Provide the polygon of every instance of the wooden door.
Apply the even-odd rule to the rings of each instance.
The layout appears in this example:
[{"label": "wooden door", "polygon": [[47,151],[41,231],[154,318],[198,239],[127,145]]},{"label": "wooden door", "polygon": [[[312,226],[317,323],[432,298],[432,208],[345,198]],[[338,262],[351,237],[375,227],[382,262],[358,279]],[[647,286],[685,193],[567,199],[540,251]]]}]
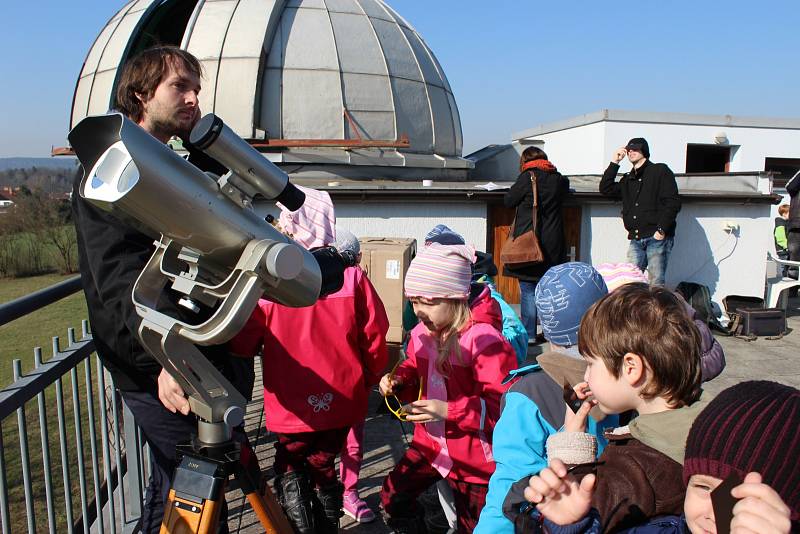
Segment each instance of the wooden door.
[{"label": "wooden door", "polygon": [[[494,257],[498,270],[498,274],[495,278],[495,282],[498,289],[508,303],[517,305],[520,301],[518,280],[511,277],[503,276],[503,264],[500,258],[500,252],[509,235],[514,216],[514,209],[505,208],[502,204],[489,204],[488,232],[490,242],[488,247]],[[574,249],[574,260],[580,260],[580,237],[582,210],[580,206],[568,206],[563,208],[565,240],[567,245],[566,249],[568,257]]]}]

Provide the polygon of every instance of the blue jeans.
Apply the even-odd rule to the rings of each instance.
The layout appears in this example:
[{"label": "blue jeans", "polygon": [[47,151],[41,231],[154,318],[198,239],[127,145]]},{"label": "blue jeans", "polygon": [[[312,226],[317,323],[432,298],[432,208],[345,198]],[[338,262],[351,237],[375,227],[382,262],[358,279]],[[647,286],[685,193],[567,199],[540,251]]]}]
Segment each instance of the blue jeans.
[{"label": "blue jeans", "polygon": [[669,256],[674,243],[674,237],[666,237],[662,240],[658,240],[653,237],[647,237],[647,238],[631,240],[628,251],[628,261],[633,264],[638,266],[642,271],[647,271],[649,276],[650,283],[654,285],[664,285]]},{"label": "blue jeans", "polygon": [[535,302],[535,290],[537,282],[518,280],[520,289],[520,313],[522,323],[528,334],[529,340],[535,340],[537,332],[537,312]]}]

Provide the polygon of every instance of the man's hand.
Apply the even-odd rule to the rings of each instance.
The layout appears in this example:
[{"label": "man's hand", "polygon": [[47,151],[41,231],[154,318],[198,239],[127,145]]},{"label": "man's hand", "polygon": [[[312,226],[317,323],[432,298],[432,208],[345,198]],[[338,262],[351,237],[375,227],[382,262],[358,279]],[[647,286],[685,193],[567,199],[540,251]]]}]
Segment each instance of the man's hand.
[{"label": "man's hand", "polygon": [[660,231],[656,231],[653,237],[657,240],[660,240],[658,241],[665,239],[665,234]]},{"label": "man's hand", "polygon": [[162,369],[158,379],[158,385],[159,399],[168,410],[173,413],[179,412],[184,415],[188,415],[190,410],[188,401],[182,388],[178,383],[166,370]]},{"label": "man's hand", "polygon": [[530,478],[529,485],[524,491],[524,496],[529,502],[534,503],[542,515],[547,519],[559,525],[568,525],[577,522],[589,513],[595,481],[595,474],[588,474],[579,483],[574,476],[568,475],[566,466],[558,459],[552,459],[549,467],[544,469],[536,476]]},{"label": "man's hand", "polygon": [[403,410],[407,415],[405,420],[417,423],[425,423],[446,420],[448,411],[448,407],[447,402],[435,399],[426,399],[412,402],[404,406]]},{"label": "man's hand", "polygon": [[612,157],[612,161],[617,164],[624,159],[627,155],[627,150],[625,147],[621,147],[616,151]]},{"label": "man's hand", "polygon": [[733,489],[731,493],[735,498],[740,499],[733,508],[733,517],[730,527],[731,534],[787,534],[791,531],[790,510],[778,494],[769,486],[763,483],[760,473],[752,472],[746,475],[743,483]]}]

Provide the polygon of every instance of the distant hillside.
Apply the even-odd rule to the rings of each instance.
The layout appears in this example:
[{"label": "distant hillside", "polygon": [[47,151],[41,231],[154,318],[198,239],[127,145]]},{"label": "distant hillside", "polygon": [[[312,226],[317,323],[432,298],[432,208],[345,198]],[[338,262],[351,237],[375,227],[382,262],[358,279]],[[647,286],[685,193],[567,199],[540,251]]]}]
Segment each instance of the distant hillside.
[{"label": "distant hillside", "polygon": [[56,168],[60,169],[67,168],[75,168],[78,164],[77,158],[71,157],[38,158],[32,157],[13,157],[11,158],[0,158],[0,171],[4,171],[10,169],[15,169],[35,167],[40,168]]},{"label": "distant hillside", "polygon": [[31,190],[39,190],[49,193],[65,193],[71,190],[73,181],[79,169],[76,158],[0,158],[0,187],[7,186],[14,188],[24,186]]}]

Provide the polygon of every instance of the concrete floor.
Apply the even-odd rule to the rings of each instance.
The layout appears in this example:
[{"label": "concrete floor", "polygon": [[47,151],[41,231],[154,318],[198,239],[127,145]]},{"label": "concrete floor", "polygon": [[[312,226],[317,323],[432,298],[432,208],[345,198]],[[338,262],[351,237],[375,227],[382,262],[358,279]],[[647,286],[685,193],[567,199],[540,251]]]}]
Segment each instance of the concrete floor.
[{"label": "concrete floor", "polygon": [[[768,340],[761,338],[752,342],[721,336],[717,337],[724,349],[727,363],[726,368],[720,376],[705,385],[705,389],[715,394],[730,386],[743,381],[760,379],[777,381],[800,389],[800,299],[790,299],[788,311],[788,334],[779,340]],[[393,417],[386,415],[376,415],[376,409],[382,401],[376,392],[371,399],[370,410],[365,429],[365,450],[360,482],[361,495],[375,512],[379,510],[378,492],[385,477],[406,448],[406,439],[410,440],[411,425],[404,425]],[[262,428],[260,391],[259,396],[249,405],[246,421],[251,443],[255,443],[256,451],[265,476],[271,480],[274,475],[271,469],[274,451],[273,446],[274,437]],[[235,491],[228,492],[229,514],[229,526],[232,533],[255,533],[264,531],[239,492]],[[343,518],[341,530],[356,533],[385,533],[389,531],[379,515],[377,520],[369,524],[359,524],[347,517]],[[541,353],[542,346],[531,346],[530,354]]]}]

